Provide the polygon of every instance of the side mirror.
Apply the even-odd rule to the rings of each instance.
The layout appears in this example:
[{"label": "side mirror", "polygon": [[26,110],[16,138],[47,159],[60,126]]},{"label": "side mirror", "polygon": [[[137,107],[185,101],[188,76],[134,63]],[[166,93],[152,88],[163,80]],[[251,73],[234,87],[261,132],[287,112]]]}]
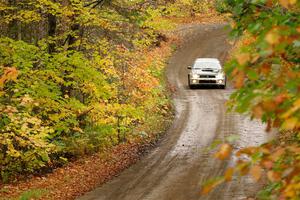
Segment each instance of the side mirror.
[{"label": "side mirror", "polygon": [[188,66],[187,69],[189,69],[189,70],[193,68],[190,66]]}]

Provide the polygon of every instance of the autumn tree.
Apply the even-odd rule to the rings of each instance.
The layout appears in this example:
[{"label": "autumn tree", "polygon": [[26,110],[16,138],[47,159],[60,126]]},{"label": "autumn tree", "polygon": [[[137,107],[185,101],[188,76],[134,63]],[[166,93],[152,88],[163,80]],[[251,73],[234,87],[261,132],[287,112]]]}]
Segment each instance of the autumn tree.
[{"label": "autumn tree", "polygon": [[[210,184],[204,188],[206,192],[221,183],[227,180],[231,180],[231,176],[235,173],[242,175],[250,174],[256,181],[260,180],[265,171],[269,182],[265,189],[260,192],[257,197],[261,199],[299,199],[299,154],[300,142],[299,144],[300,112],[300,42],[300,2],[295,0],[261,0],[257,1],[227,0],[223,6],[218,7],[224,12],[230,12],[232,17],[232,31],[231,35],[239,40],[239,47],[238,51],[226,66],[227,73],[237,89],[233,94],[228,104],[231,109],[241,113],[245,113],[267,124],[267,130],[276,129],[280,132],[277,139],[257,147],[248,147],[237,152],[236,156],[240,158],[237,163],[235,168],[229,169],[224,178]],[[224,151],[221,147],[220,154],[229,156],[229,150]],[[249,158],[245,160],[245,156]]]},{"label": "autumn tree", "polygon": [[[7,181],[12,177],[20,173],[36,173],[43,169],[59,166],[71,158],[88,153],[92,153],[130,139],[151,136],[150,130],[156,125],[162,124],[163,120],[170,107],[164,87],[157,87],[162,82],[164,61],[171,51],[170,47],[163,44],[167,41],[160,31],[164,28],[170,28],[170,23],[162,18],[164,1],[158,1],[92,0],[81,1],[77,0],[0,0],[0,7],[0,111],[0,168],[2,181]],[[160,46],[164,52],[160,54],[156,48]],[[143,79],[147,77],[147,84]]]}]

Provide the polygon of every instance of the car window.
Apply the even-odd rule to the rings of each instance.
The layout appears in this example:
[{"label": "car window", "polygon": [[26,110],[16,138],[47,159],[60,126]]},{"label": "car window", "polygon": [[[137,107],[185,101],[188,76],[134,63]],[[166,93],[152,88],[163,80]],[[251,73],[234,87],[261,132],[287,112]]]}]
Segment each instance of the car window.
[{"label": "car window", "polygon": [[193,66],[193,69],[209,68],[217,69],[221,69],[221,67],[219,63],[211,62],[195,62]]}]

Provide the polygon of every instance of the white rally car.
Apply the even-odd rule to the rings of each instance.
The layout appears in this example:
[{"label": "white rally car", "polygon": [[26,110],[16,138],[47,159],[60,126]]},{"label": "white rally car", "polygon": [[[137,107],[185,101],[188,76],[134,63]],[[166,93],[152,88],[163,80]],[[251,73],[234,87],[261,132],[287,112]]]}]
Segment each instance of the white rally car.
[{"label": "white rally car", "polygon": [[219,60],[215,58],[200,58],[196,59],[193,65],[194,66],[190,66],[187,68],[191,70],[190,71],[188,75],[188,84],[191,89],[195,87],[195,86],[206,85],[214,85],[218,86],[223,89],[227,88],[226,87],[226,76],[222,68],[221,64]]}]

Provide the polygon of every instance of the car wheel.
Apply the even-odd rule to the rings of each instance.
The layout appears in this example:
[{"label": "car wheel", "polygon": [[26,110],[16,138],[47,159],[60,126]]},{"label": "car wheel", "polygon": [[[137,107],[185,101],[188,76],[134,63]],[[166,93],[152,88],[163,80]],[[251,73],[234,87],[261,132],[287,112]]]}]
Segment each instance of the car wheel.
[{"label": "car wheel", "polygon": [[190,76],[188,76],[188,85],[190,89],[194,89],[194,86],[190,84]]},{"label": "car wheel", "polygon": [[226,82],[226,80],[224,85],[221,85],[221,89],[226,89],[226,84],[227,86]]},{"label": "car wheel", "polygon": [[226,89],[227,81],[225,76],[225,81],[224,85],[221,85],[221,89]]}]

